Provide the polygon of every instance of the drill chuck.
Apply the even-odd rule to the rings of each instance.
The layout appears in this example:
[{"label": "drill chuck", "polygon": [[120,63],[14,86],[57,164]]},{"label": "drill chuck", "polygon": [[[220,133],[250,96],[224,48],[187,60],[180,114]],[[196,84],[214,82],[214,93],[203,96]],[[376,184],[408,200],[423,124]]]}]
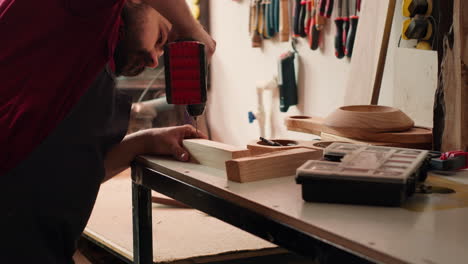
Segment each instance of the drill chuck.
[{"label": "drill chuck", "polygon": [[205,108],[205,104],[203,103],[201,104],[190,104],[186,106],[186,108],[187,112],[190,116],[195,117],[199,116],[203,114]]}]

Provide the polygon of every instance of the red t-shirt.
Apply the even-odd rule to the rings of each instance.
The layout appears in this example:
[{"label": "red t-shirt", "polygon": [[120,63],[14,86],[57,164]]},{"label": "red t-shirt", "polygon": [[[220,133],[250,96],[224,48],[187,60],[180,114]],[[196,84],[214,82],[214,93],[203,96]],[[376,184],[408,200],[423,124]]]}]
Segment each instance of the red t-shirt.
[{"label": "red t-shirt", "polygon": [[110,61],[118,38],[118,32],[121,21],[120,14],[125,0],[0,0],[0,177],[16,166],[49,135],[58,124],[70,111],[106,64]]}]

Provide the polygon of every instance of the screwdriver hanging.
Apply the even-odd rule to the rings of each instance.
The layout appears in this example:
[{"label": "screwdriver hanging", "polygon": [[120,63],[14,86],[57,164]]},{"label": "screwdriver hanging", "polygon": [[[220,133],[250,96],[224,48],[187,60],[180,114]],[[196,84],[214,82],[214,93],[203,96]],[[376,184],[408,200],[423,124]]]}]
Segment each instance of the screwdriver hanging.
[{"label": "screwdriver hanging", "polygon": [[293,31],[293,36],[296,37],[302,37],[306,36],[304,29],[304,22],[306,14],[306,1],[302,0],[295,0],[294,18]]},{"label": "screwdriver hanging", "polygon": [[349,58],[353,57],[352,56],[354,45],[355,37],[358,24],[359,17],[358,14],[358,10],[361,8],[357,5],[360,5],[360,1],[356,0],[355,9],[354,15],[350,17],[350,30],[349,30],[346,44],[345,55]]},{"label": "screwdriver hanging", "polygon": [[308,38],[309,43],[309,47],[313,50],[314,50],[318,49],[319,45],[320,32],[317,27],[317,18],[319,14],[318,13],[318,0],[312,0],[311,3],[312,12],[311,17],[312,15],[311,21]]},{"label": "screwdriver hanging", "polygon": [[339,59],[343,58],[345,54],[344,55],[343,37],[344,31],[343,33],[344,18],[342,15],[343,0],[338,0],[338,3],[337,16],[335,20],[336,29],[335,44],[335,54],[338,59]]},{"label": "screwdriver hanging", "polygon": [[351,0],[345,0],[346,7],[345,10],[346,13],[345,14],[343,25],[344,29],[343,30],[343,37],[342,41],[345,54],[346,54],[346,48],[347,38],[350,27],[350,23],[349,2]]}]

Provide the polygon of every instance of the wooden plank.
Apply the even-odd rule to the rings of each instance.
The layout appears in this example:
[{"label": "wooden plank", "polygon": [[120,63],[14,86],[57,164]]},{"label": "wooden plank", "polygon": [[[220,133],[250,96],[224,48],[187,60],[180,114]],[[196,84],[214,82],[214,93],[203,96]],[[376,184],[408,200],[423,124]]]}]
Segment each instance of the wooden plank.
[{"label": "wooden plank", "polygon": [[324,126],[323,125],[324,119],[320,117],[308,116],[291,116],[285,118],[285,126],[286,126],[288,130],[300,132],[308,133],[320,136],[320,134],[322,131]]},{"label": "wooden plank", "polygon": [[362,2],[362,6],[359,23],[357,29],[353,55],[351,62],[351,68],[345,94],[345,105],[377,104],[383,75],[388,45],[395,7],[395,0],[370,0]]},{"label": "wooden plank", "polygon": [[226,162],[226,166],[227,178],[232,181],[241,182],[249,182],[280,177],[289,176],[294,175],[297,168],[302,165],[305,161],[313,159],[320,159],[322,156],[322,151],[304,148],[298,148],[296,149],[287,150],[256,156],[230,160]]},{"label": "wooden plank", "polygon": [[436,51],[421,50],[412,48],[398,48],[395,50],[394,71],[394,94],[393,98],[394,104],[393,106],[401,110],[413,119],[416,125],[427,127],[433,127],[433,118],[434,96],[437,85],[438,70],[437,69],[438,60]]},{"label": "wooden plank", "polygon": [[321,135],[321,139],[324,141],[348,142],[350,143],[366,145],[383,146],[393,147],[408,148],[431,150],[432,148],[432,142],[428,141],[427,143],[406,143],[388,142],[366,141],[361,140],[357,140],[349,138],[322,132]]},{"label": "wooden plank", "polygon": [[211,167],[224,170],[225,168],[225,162],[228,160],[244,157],[250,156],[250,152],[247,148],[237,147],[218,142],[202,139],[187,139],[183,141],[184,147],[188,150],[191,156],[192,160],[200,164]]},{"label": "wooden plank", "polygon": [[445,119],[442,140],[441,151],[447,151],[461,149],[468,150],[468,104],[467,100],[468,90],[468,68],[466,64],[468,61],[468,28],[468,3],[465,1],[455,0],[453,10],[453,41],[447,36],[444,42],[444,56],[442,64],[441,83],[443,87],[445,98]]},{"label": "wooden plank", "polygon": [[321,119],[313,117],[307,118],[303,116],[299,118],[291,117],[286,118],[286,125],[288,130],[290,130],[315,134],[319,132],[320,134],[324,132],[326,133],[364,141],[387,142],[398,143],[423,144],[432,143],[432,130],[428,128],[418,127],[414,127],[408,130],[400,132],[371,133],[363,130],[351,130],[353,129],[338,130],[319,123]]}]

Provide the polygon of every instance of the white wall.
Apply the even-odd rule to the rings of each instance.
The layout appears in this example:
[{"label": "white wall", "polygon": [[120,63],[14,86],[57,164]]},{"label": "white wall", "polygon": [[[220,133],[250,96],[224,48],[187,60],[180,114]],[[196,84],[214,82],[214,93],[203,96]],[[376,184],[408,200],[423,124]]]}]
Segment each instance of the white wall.
[{"label": "white wall", "polygon": [[[259,137],[259,129],[257,123],[248,124],[247,112],[251,111],[255,112],[257,107],[256,83],[270,80],[277,71],[277,61],[280,54],[291,49],[291,43],[281,43],[275,40],[266,40],[262,49],[252,48],[248,31],[249,1],[213,0],[210,3],[210,26],[211,34],[217,42],[217,50],[212,60],[212,83],[207,112],[210,121],[213,139],[219,141],[235,145],[243,145]],[[288,113],[284,114],[275,109],[275,138],[284,137],[305,139],[314,138],[310,135],[286,131],[283,122],[284,116],[300,114],[304,115],[325,116],[344,103],[344,91],[348,77],[350,66],[348,59],[337,60],[334,54],[334,39],[335,31],[334,24],[329,19],[323,44],[321,50],[313,51],[308,48],[305,40],[301,40],[297,46],[300,55],[299,88],[299,106],[289,108]],[[393,105],[393,72],[385,72],[381,96],[381,104]],[[392,58],[399,36],[398,30],[392,34],[388,57]],[[399,10],[401,0],[396,4]],[[266,137],[270,136],[272,131],[268,131]],[[271,97],[266,94],[265,98]]]}]

